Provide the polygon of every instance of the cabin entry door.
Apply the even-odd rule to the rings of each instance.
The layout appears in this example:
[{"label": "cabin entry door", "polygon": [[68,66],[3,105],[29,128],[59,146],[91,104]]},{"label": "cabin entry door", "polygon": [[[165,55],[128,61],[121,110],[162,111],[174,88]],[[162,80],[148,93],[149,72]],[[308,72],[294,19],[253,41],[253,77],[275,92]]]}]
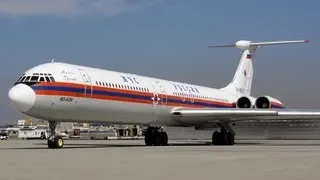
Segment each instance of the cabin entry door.
[{"label": "cabin entry door", "polygon": [[83,94],[84,92],[84,97],[91,97],[93,92],[92,82],[89,75],[86,71],[82,69],[78,69],[79,73],[80,73],[84,83],[84,89]]},{"label": "cabin entry door", "polygon": [[166,109],[167,103],[167,97],[166,90],[163,84],[159,81],[154,81],[153,84],[153,95],[152,99],[153,103],[153,112],[156,113],[158,112],[159,114],[162,110]]}]

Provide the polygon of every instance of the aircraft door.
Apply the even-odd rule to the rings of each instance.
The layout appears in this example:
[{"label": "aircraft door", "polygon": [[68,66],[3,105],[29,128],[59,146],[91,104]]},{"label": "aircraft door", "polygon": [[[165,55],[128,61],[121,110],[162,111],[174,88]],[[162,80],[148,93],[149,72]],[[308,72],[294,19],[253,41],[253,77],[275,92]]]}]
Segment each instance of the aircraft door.
[{"label": "aircraft door", "polygon": [[[161,82],[157,81],[154,81],[153,85],[154,91],[154,95],[152,99],[155,107],[161,108],[160,107],[165,107],[167,104],[167,96],[166,91],[164,86]],[[157,106],[161,106],[159,107]]]},{"label": "aircraft door", "polygon": [[92,95],[93,90],[92,85],[92,83],[90,77],[86,71],[82,69],[78,69],[79,72],[83,80],[84,84],[84,97],[91,97]]},{"label": "aircraft door", "polygon": [[191,89],[189,88],[188,87],[189,93],[189,98],[191,103],[194,103],[194,96]]}]

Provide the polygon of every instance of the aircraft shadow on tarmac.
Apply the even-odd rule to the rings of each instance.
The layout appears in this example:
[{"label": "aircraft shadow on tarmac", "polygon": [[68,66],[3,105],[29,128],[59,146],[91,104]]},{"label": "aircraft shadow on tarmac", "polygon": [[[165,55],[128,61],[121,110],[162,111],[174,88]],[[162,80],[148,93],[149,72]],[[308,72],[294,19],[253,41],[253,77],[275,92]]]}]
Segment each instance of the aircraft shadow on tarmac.
[{"label": "aircraft shadow on tarmac", "polygon": [[[139,147],[143,148],[147,147],[152,149],[152,146],[146,146],[143,144],[114,144],[106,142],[105,143],[101,143],[97,144],[97,143],[92,144],[88,143],[65,143],[63,149],[76,149],[93,148],[91,149],[98,148],[122,148]],[[320,142],[312,143],[282,143],[284,144],[277,143],[267,142],[269,143],[257,142],[241,142],[239,143],[235,143],[234,147],[235,146],[320,146]],[[163,146],[166,147],[181,147],[186,146],[184,147],[199,146],[210,146],[215,147],[208,141],[191,142],[193,143],[181,141],[183,142],[175,143],[171,143],[167,146]],[[30,144],[34,147],[19,147],[11,148],[13,147],[7,148],[0,148],[0,150],[14,150],[41,149],[48,149],[47,145],[44,141],[40,143],[34,143]],[[153,148],[157,148],[158,146],[154,147]]]},{"label": "aircraft shadow on tarmac", "polygon": [[[143,144],[111,144],[103,143],[99,144],[81,143],[65,143],[63,149],[73,149],[96,148],[121,148],[138,147],[148,147]],[[32,143],[31,145],[34,147],[26,147],[8,148],[0,148],[0,150],[8,150],[8,149],[12,150],[16,150],[23,149],[21,150],[32,149],[48,149],[47,144],[45,143]],[[207,143],[176,143],[178,144],[175,143],[167,145],[170,146],[208,146],[211,144]],[[151,146],[147,146],[149,147],[153,147]]]}]

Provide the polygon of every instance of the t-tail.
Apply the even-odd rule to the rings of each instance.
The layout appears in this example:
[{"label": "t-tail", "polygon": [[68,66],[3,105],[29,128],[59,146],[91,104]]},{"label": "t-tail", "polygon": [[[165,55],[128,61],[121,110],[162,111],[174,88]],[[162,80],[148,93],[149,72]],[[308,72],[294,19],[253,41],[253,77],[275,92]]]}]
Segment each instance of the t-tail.
[{"label": "t-tail", "polygon": [[238,67],[232,80],[226,87],[220,89],[222,90],[231,93],[239,93],[248,96],[251,94],[251,90],[253,75],[253,66],[252,61],[255,53],[257,49],[258,48],[262,46],[275,45],[287,44],[300,43],[306,43],[310,41],[306,40],[286,41],[279,41],[261,42],[257,42],[242,40],[240,40],[233,44],[219,45],[212,45],[208,46],[211,48],[222,47],[235,47],[239,48],[243,50]]}]

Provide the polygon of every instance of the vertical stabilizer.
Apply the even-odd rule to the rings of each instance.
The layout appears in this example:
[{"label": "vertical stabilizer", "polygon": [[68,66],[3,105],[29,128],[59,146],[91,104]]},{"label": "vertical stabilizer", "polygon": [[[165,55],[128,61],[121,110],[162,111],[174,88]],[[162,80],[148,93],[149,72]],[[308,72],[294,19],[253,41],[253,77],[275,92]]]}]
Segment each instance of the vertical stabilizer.
[{"label": "vertical stabilizer", "polygon": [[222,90],[232,93],[237,92],[248,96],[251,94],[251,90],[253,74],[253,65],[252,60],[254,52],[254,50],[244,50],[242,54],[236,71],[232,80],[229,84],[229,85],[221,89]]}]

